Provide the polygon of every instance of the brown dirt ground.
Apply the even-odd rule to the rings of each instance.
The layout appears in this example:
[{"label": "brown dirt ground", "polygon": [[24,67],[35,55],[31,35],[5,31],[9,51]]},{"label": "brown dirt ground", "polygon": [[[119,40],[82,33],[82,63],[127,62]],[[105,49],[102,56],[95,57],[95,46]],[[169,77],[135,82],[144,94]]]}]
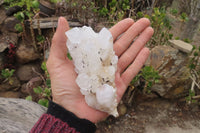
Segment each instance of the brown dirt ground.
[{"label": "brown dirt ground", "polygon": [[199,133],[200,131],[200,112],[199,107],[198,105],[188,106],[186,104],[179,102],[165,100],[159,99],[155,99],[155,100],[143,102],[134,108],[133,107],[129,108],[127,113],[125,115],[118,118],[109,117],[106,121],[102,122],[97,125],[98,129],[96,133],[189,133],[187,132],[194,133]]}]

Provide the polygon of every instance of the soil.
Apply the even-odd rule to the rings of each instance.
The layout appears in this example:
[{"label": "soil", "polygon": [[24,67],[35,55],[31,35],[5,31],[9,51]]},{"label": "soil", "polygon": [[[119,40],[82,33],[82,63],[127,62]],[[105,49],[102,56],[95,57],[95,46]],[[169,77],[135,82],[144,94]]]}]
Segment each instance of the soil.
[{"label": "soil", "polygon": [[118,118],[109,117],[106,121],[102,122],[97,125],[98,129],[96,133],[190,133],[199,133],[200,131],[200,111],[198,105],[194,105],[188,106],[184,103],[175,101],[171,101],[160,99],[154,99],[156,100],[148,101],[144,102],[138,105],[134,108],[133,107],[129,108],[127,113],[125,115]]}]

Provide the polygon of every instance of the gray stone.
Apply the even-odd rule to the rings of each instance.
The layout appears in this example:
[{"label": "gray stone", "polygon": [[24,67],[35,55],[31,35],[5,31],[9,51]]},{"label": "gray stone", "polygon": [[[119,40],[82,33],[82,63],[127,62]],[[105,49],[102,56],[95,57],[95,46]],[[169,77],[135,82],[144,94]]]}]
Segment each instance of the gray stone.
[{"label": "gray stone", "polygon": [[10,78],[11,79],[6,80],[0,84],[0,92],[12,90],[18,90],[20,86],[20,82],[17,77],[14,76]]},{"label": "gray stone", "polygon": [[47,109],[33,102],[24,100],[22,99],[4,98],[0,98],[0,132],[3,133],[26,133],[30,131],[30,130],[34,125],[42,114],[46,112]]},{"label": "gray stone", "polygon": [[4,53],[0,53],[0,71],[3,67],[4,65]]},{"label": "gray stone", "polygon": [[4,51],[4,50],[8,48],[8,46],[9,46],[6,42],[2,41],[0,43],[0,53]]},{"label": "gray stone", "polygon": [[41,72],[40,66],[36,64],[25,64],[27,65],[20,66],[17,70],[16,72],[17,76],[18,77],[20,81],[28,81],[35,77],[36,77],[39,75],[36,73]]},{"label": "gray stone", "polygon": [[169,40],[169,41],[173,47],[178,49],[183,52],[187,53],[191,53],[191,52],[193,48],[193,46],[192,45],[181,40]]},{"label": "gray stone", "polygon": [[26,43],[24,45],[22,41],[19,45],[18,49],[16,50],[16,54],[18,62],[22,63],[22,64],[30,62],[36,60],[40,58],[40,53],[36,51],[34,47],[32,46],[34,45],[30,45]]},{"label": "gray stone", "polygon": [[4,0],[0,0],[0,4],[1,6],[4,2]]},{"label": "gray stone", "polygon": [[9,43],[11,43],[15,45],[17,44],[18,40],[18,35],[15,33],[6,33],[0,36],[0,54],[2,52],[9,47]]},{"label": "gray stone", "polygon": [[[4,8],[0,6],[0,17],[1,15],[0,20],[0,25],[3,23],[6,18],[7,18],[6,13]],[[1,0],[0,3],[1,5]]]},{"label": "gray stone", "polygon": [[2,29],[6,31],[15,32],[17,32],[16,28],[15,30],[15,25],[21,22],[18,20],[13,16],[14,17],[9,17],[4,21],[4,25]]},{"label": "gray stone", "polygon": [[18,43],[18,35],[19,34],[10,32],[6,34],[6,38],[10,41],[9,42],[15,45]]},{"label": "gray stone", "polygon": [[155,84],[151,89],[156,92],[161,96],[165,98],[172,98],[184,97],[189,91],[191,81],[189,77],[190,73],[189,74],[189,69],[187,66],[188,62],[188,58],[187,54],[185,54],[176,49],[169,46],[157,46],[151,50],[151,53],[148,60],[146,64],[147,65],[153,66],[153,68],[157,70],[161,76],[160,83]]},{"label": "gray stone", "polygon": [[41,78],[42,77],[37,76],[39,77],[35,77],[33,78],[28,82],[22,85],[21,90],[22,93],[25,94],[29,94],[34,93],[32,91],[34,90],[32,89],[41,85],[43,81]]}]

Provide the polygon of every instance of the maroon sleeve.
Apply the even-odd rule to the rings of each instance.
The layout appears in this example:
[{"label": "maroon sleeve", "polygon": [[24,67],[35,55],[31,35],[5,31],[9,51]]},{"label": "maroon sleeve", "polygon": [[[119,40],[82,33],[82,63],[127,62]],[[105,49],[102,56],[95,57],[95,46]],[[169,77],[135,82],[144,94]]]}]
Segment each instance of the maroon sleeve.
[{"label": "maroon sleeve", "polygon": [[30,133],[93,133],[96,131],[96,127],[95,124],[88,120],[79,118],[71,112],[64,109],[64,108],[57,104],[51,101],[49,102],[49,106],[46,114],[43,114],[31,130]]},{"label": "maroon sleeve", "polygon": [[31,130],[30,133],[80,133],[76,131],[77,130],[71,127],[66,123],[57,118],[56,118],[53,116],[49,114],[43,114]]}]

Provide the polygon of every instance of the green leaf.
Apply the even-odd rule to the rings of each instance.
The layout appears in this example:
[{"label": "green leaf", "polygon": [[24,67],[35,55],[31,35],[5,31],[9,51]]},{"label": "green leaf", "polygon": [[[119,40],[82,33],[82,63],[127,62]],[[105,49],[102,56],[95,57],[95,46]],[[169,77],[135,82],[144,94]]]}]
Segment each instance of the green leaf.
[{"label": "green leaf", "polygon": [[42,63],[41,67],[43,71],[47,71],[46,62],[45,61],[43,62]]},{"label": "green leaf", "polygon": [[21,33],[22,31],[23,33],[23,28],[21,24],[16,24],[15,27],[16,30]]},{"label": "green leaf", "polygon": [[32,3],[32,7],[36,9],[38,9],[39,8],[39,4],[38,0],[34,0]]},{"label": "green leaf", "polygon": [[36,94],[40,94],[44,91],[43,90],[39,85],[37,88],[33,88],[33,89]]},{"label": "green leaf", "polygon": [[72,60],[72,58],[70,54],[71,53],[67,53],[67,56],[69,60]]},{"label": "green leaf", "polygon": [[32,96],[27,96],[25,99],[29,101],[32,101]]},{"label": "green leaf", "polygon": [[48,88],[51,88],[51,81],[48,77],[46,80],[46,84]]},{"label": "green leaf", "polygon": [[48,107],[49,101],[50,100],[45,99],[41,99],[38,101],[38,105],[39,104],[45,107]]},{"label": "green leaf", "polygon": [[49,97],[50,95],[51,97],[51,89],[47,88],[45,88],[44,92],[45,96]]}]

